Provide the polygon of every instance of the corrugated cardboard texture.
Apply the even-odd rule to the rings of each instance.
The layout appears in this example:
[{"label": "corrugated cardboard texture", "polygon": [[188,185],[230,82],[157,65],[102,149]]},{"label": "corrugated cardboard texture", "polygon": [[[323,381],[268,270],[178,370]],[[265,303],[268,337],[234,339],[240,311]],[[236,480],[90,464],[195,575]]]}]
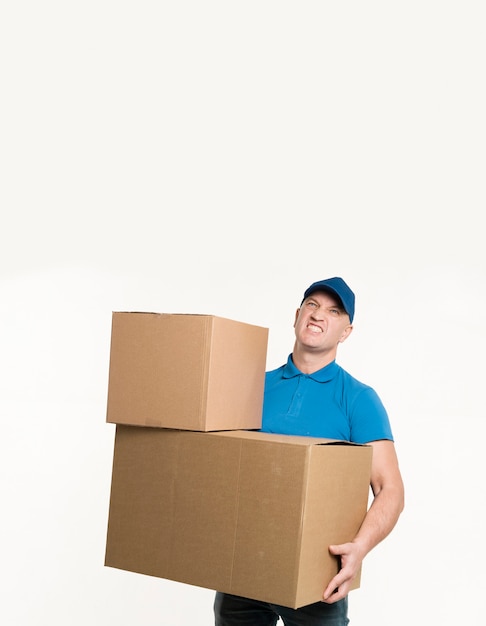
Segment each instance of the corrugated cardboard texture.
[{"label": "corrugated cardboard texture", "polygon": [[114,423],[204,431],[246,429],[256,429],[261,427],[268,329],[214,316],[200,315],[114,312],[112,318],[112,328],[107,411],[107,422]]},{"label": "corrugated cardboard texture", "polygon": [[372,449],[368,446],[340,445],[324,440],[243,431],[216,433],[207,433],[122,426],[117,425],[105,565],[271,602],[295,608],[320,600],[325,586],[338,570],[337,560],[328,553],[328,544],[352,540],[367,510]]}]

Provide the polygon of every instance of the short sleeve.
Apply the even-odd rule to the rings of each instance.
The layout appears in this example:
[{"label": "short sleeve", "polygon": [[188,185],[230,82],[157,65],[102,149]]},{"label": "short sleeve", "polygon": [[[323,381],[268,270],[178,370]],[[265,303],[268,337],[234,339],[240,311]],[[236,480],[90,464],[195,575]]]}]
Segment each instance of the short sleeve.
[{"label": "short sleeve", "polygon": [[350,417],[351,427],[351,441],[363,444],[373,441],[386,439],[393,441],[393,436],[389,419],[388,414],[380,398],[373,388],[366,386],[356,397],[353,404]]}]

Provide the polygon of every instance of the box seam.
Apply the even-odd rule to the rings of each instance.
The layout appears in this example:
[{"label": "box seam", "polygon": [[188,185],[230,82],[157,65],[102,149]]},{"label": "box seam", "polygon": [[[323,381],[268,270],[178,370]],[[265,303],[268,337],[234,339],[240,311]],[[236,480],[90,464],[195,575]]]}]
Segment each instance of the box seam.
[{"label": "box seam", "polygon": [[208,391],[211,354],[213,330],[214,318],[210,316],[206,316],[204,323],[203,344],[202,348],[203,352],[202,375],[200,381],[200,403],[198,421],[199,419],[199,430],[205,430],[204,426],[207,416]]},{"label": "box seam", "polygon": [[233,588],[233,581],[235,565],[235,560],[239,520],[240,492],[242,459],[243,445],[242,441],[239,442],[239,453],[237,473],[236,498],[235,511],[235,524],[233,541],[232,548],[231,566],[230,571],[229,586],[230,594]]},{"label": "box seam", "polygon": [[306,449],[303,479],[303,485],[301,491],[301,519],[299,537],[296,543],[296,548],[294,574],[294,607],[300,606],[299,593],[299,589],[302,560],[302,545],[305,527],[305,520],[308,498],[310,466],[313,446],[309,445]]}]

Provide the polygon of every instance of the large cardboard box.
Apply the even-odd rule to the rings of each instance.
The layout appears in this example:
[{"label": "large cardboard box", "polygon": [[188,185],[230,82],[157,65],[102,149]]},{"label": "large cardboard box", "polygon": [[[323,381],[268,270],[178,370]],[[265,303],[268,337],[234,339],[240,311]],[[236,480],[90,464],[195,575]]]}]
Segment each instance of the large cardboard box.
[{"label": "large cardboard box", "polygon": [[[338,570],[337,560],[328,552],[328,545],[352,540],[367,511],[372,447],[320,439],[241,431],[209,433],[117,426],[108,525],[105,565],[295,608],[321,600],[324,588]],[[358,576],[353,588],[361,584]]]},{"label": "large cardboard box", "polygon": [[261,427],[268,329],[211,315],[113,312],[107,408],[107,421],[112,423],[204,431],[241,429],[257,429]]}]

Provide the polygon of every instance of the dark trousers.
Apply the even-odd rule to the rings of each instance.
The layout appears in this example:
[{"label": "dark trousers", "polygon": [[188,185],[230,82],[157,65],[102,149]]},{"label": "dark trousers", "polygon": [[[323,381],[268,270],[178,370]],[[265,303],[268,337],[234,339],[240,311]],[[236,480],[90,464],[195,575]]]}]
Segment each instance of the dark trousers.
[{"label": "dark trousers", "polygon": [[279,617],[286,626],[346,626],[350,623],[347,614],[347,598],[332,604],[321,602],[294,609],[268,603],[217,592],[214,604],[215,626],[276,626]]}]

